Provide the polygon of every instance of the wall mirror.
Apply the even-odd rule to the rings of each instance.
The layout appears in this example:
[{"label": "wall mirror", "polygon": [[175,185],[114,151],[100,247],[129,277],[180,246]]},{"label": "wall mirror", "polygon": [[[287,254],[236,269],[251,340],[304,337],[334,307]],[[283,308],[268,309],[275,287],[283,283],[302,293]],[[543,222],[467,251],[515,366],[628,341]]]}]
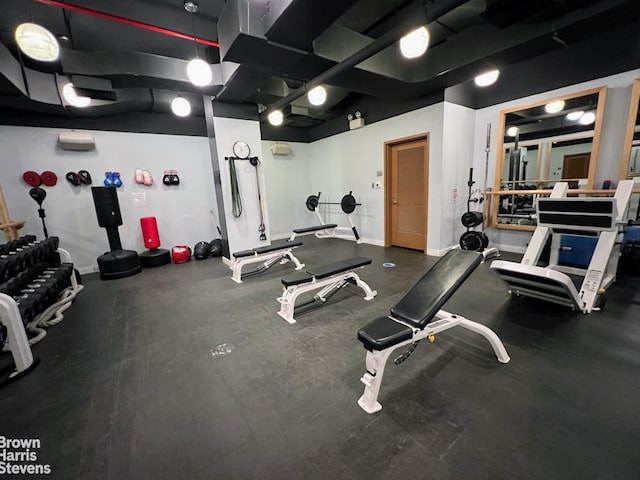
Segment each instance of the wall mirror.
[{"label": "wall mirror", "polygon": [[640,119],[639,115],[640,91],[640,79],[636,79],[633,84],[626,132],[623,150],[623,157],[621,162],[620,179],[627,179],[636,177],[640,177]]},{"label": "wall mirror", "polygon": [[[500,172],[495,181],[495,188],[490,197],[490,225],[502,228],[531,229],[535,227],[535,196],[548,194],[558,181],[568,182],[571,189],[593,190],[606,92],[606,87],[600,87],[526,105],[509,108],[500,112],[496,172]],[[640,169],[640,152],[638,165]]]}]

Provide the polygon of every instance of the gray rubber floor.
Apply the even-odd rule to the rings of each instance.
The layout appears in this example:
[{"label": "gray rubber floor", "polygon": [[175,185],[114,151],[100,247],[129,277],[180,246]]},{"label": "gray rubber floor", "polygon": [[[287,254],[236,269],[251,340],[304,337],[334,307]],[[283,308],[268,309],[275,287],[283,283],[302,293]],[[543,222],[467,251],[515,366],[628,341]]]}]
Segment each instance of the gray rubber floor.
[{"label": "gray rubber floor", "polygon": [[[294,252],[310,267],[356,255],[371,257],[373,264],[357,272],[379,295],[366,303],[361,290],[350,286],[333,297],[327,305],[299,316],[296,325],[289,325],[277,315],[282,276],[293,272],[291,265],[279,265],[239,285],[230,280],[230,270],[217,258],[149,269],[131,278],[102,282],[95,274],[83,277],[85,287],[63,319],[34,350],[42,362],[34,372],[0,390],[0,437],[40,439],[36,463],[51,465],[51,479],[509,479],[637,479],[640,466],[640,298],[637,278],[621,278],[609,291],[605,310],[587,316],[545,303],[509,297],[502,282],[483,264],[444,307],[490,327],[501,337],[512,359],[508,365],[499,364],[485,339],[457,328],[437,336],[435,343],[422,342],[410,358],[399,366],[388,364],[379,399],[384,410],[371,416],[358,408],[366,352],[356,337],[358,329],[390,308],[436,260],[414,251],[303,237],[304,245]],[[383,262],[393,262],[397,266],[385,269]]]}]

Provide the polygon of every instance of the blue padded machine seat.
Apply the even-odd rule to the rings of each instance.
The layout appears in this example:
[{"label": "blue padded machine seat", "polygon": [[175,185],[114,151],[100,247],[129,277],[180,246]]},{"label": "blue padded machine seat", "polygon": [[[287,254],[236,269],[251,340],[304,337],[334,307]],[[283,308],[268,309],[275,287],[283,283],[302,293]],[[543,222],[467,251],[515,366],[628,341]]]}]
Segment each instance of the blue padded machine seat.
[{"label": "blue padded machine seat", "polygon": [[310,232],[323,230],[327,229],[336,228],[338,224],[326,224],[322,225],[314,226],[309,227],[294,229],[292,231],[297,234],[308,233]]},{"label": "blue padded machine seat", "polygon": [[353,257],[329,264],[308,269],[304,272],[296,272],[282,278],[282,284],[286,287],[297,285],[309,282],[311,282],[314,278],[321,279],[340,273],[358,268],[372,263],[371,259],[363,257]]},{"label": "blue padded machine seat", "polygon": [[297,247],[304,244],[301,242],[288,242],[284,244],[274,244],[267,246],[259,247],[252,249],[240,251],[233,253],[233,256],[236,258],[251,256],[281,250]]},{"label": "blue padded machine seat", "polygon": [[[433,266],[391,310],[391,316],[421,330],[427,326],[446,302],[483,261],[483,255],[479,252],[456,249],[452,249]],[[358,333],[358,338],[364,345],[367,350],[382,350],[411,338],[412,334],[411,328],[396,322],[391,317],[380,317],[366,324]]]}]

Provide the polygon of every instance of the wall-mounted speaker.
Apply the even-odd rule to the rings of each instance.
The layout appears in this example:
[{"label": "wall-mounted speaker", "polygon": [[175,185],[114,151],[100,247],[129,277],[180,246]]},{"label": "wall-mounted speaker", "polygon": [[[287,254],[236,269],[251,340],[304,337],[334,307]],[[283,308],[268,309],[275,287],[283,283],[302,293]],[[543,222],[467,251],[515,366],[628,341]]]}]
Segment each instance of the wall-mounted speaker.
[{"label": "wall-mounted speaker", "polygon": [[271,146],[271,152],[275,155],[289,155],[291,152],[291,148],[289,144],[287,143],[277,142]]}]

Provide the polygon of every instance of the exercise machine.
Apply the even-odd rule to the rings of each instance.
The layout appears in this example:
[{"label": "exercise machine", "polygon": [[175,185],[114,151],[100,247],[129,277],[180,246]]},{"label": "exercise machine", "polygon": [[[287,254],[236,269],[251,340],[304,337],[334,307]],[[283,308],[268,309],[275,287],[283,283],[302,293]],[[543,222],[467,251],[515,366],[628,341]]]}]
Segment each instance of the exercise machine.
[{"label": "exercise machine", "polygon": [[[561,181],[555,185],[549,197],[536,199],[537,226],[520,263],[500,260],[493,261],[491,267],[508,285],[510,294],[530,297],[566,306],[587,314],[601,306],[606,290],[615,280],[620,251],[616,246],[621,242],[633,184],[632,180],[621,180],[613,197],[577,197],[567,198],[569,184]],[[570,265],[562,264],[562,253],[572,252],[580,238],[592,239],[593,250],[587,261],[575,262]],[[537,266],[550,234],[551,240],[548,266]],[[562,240],[567,236],[574,237],[570,243]]]},{"label": "exercise machine", "polygon": [[[281,306],[278,315],[291,324],[295,323],[294,315],[297,308],[323,305],[331,296],[341,289],[349,285],[359,286],[365,293],[365,301],[371,300],[377,295],[376,291],[371,289],[354,271],[372,263],[371,259],[363,257],[353,257],[326,265],[310,268],[303,272],[297,272],[281,279],[285,289],[283,295],[277,299]],[[302,294],[316,290],[320,290],[312,299],[296,306],[296,300]]]},{"label": "exercise machine", "polygon": [[[350,215],[354,212],[357,206],[362,206],[356,200],[351,191],[343,196],[340,202],[320,202],[321,192],[316,195],[311,195],[306,199],[305,204],[308,210],[314,212],[320,224],[316,226],[294,229],[289,241],[293,241],[298,236],[310,234],[314,234],[317,238],[340,238],[355,241],[360,244],[362,241]],[[340,205],[341,209],[346,216],[350,227],[338,227],[337,224],[326,224],[318,208],[319,205]]]},{"label": "exercise machine", "polygon": [[408,346],[407,350],[393,361],[396,365],[404,362],[415,349],[419,341],[425,338],[433,342],[435,335],[457,326],[479,334],[488,340],[499,362],[508,363],[510,359],[499,337],[488,327],[455,314],[440,309],[482,262],[499,254],[495,248],[487,249],[482,252],[464,250],[454,247],[445,254],[409,291],[391,310],[390,315],[376,318],[358,331],[358,340],[362,342],[366,350],[366,371],[360,380],[365,386],[363,394],[358,401],[359,406],[368,413],[374,413],[382,409],[382,405],[377,401],[386,364],[392,352],[401,347]]}]

